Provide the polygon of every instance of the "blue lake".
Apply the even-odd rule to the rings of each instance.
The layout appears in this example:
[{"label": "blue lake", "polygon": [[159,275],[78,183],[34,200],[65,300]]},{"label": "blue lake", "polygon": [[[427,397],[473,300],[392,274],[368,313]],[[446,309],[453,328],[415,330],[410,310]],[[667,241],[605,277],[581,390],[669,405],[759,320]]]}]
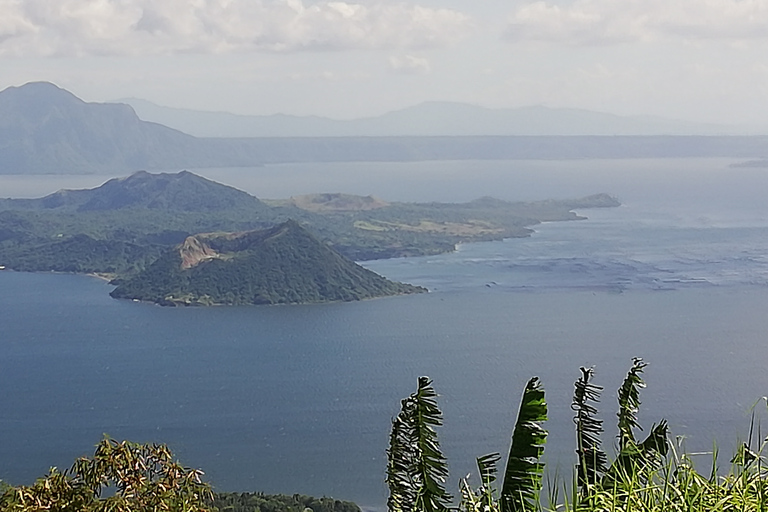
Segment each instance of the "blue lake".
[{"label": "blue lake", "polygon": [[[202,468],[217,490],[325,494],[377,509],[385,504],[384,470],[389,421],[398,411],[400,399],[413,391],[419,375],[432,376],[446,420],[439,436],[451,467],[450,489],[457,492],[455,481],[472,470],[475,456],[507,449],[521,391],[530,376],[541,376],[550,406],[548,461],[567,473],[574,461],[570,399],[580,366],[596,366],[598,383],[606,387],[601,408],[606,424],[605,445],[613,444],[616,390],[634,355],[649,362],[640,420],[646,427],[666,416],[674,434],[686,436],[689,449],[707,451],[716,439],[726,454],[749,431],[749,408],[768,392],[768,314],[768,207],[762,200],[766,176],[755,171],[729,171],[722,162],[630,162],[622,176],[606,169],[589,174],[585,169],[606,163],[573,162],[572,167],[540,166],[529,180],[541,197],[604,191],[620,194],[625,207],[584,211],[589,221],[543,224],[531,238],[461,246],[455,253],[431,257],[370,262],[365,265],[389,277],[430,286],[431,294],[343,304],[268,307],[172,309],[110,299],[108,283],[80,275],[0,273],[0,479],[26,484],[52,466],[68,467],[76,456],[88,454],[104,432],[116,438],[168,443],[184,464]],[[458,193],[462,183],[473,183],[471,193],[486,191],[465,168],[441,194]],[[433,167],[408,164],[414,182],[427,182]],[[500,163],[488,163],[485,174],[505,176]],[[311,170],[282,169],[290,177]],[[697,168],[705,179],[691,182]],[[368,178],[387,180],[378,170]]]}]

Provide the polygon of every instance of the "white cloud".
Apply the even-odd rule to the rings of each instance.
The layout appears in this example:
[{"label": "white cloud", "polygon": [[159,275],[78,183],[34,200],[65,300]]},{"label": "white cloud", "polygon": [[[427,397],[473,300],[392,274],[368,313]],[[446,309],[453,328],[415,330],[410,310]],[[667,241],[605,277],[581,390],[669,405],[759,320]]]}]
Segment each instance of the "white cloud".
[{"label": "white cloud", "polygon": [[413,75],[426,74],[430,72],[431,68],[429,62],[426,58],[418,57],[411,55],[404,55],[402,56],[389,56],[389,63],[390,68],[394,73]]},{"label": "white cloud", "polygon": [[621,42],[645,42],[671,39],[694,40],[706,40],[717,39],[735,41],[746,41],[754,39],[768,39],[768,0],[576,0],[572,3],[563,5],[538,1],[527,3],[516,10],[510,18],[504,37],[513,41],[536,40],[574,44],[607,44]]},{"label": "white cloud", "polygon": [[280,51],[366,49],[395,48],[399,49],[437,47],[451,44],[468,33],[471,28],[471,18],[457,10],[428,8],[406,3],[395,3],[382,0],[353,3],[334,1],[307,3],[302,0],[0,0],[0,56],[115,55],[150,55],[182,53],[218,53],[234,51]]}]

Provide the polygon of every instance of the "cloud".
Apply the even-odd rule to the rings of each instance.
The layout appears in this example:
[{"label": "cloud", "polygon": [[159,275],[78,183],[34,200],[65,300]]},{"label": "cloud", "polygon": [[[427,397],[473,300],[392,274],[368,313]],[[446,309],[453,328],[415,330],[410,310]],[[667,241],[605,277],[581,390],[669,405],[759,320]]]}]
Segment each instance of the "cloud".
[{"label": "cloud", "polygon": [[219,53],[241,51],[262,51],[283,52],[309,50],[398,49],[438,47],[452,44],[471,30],[471,19],[457,10],[428,8],[417,5],[380,0],[351,3],[340,1],[323,1],[305,4],[302,0],[0,0],[0,56],[147,55],[186,53]]},{"label": "cloud", "polygon": [[516,10],[510,18],[504,35],[506,39],[513,41],[538,40],[580,45],[631,42],[647,42],[672,39],[691,40],[717,40],[746,41],[756,39],[768,39],[768,0],[576,0],[572,3],[563,5],[538,1],[527,3]]},{"label": "cloud", "polygon": [[417,75],[421,75],[429,73],[431,69],[429,62],[426,58],[417,57],[412,55],[404,55],[402,56],[389,56],[389,62],[390,70],[398,74]]}]

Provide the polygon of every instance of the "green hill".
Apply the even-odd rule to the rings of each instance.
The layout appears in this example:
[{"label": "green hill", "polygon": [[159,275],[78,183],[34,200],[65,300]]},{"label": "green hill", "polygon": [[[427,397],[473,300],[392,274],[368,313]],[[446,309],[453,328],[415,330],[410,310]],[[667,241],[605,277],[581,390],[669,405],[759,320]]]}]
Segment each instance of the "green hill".
[{"label": "green hill", "polygon": [[183,243],[166,252],[144,271],[131,278],[119,281],[116,289],[111,293],[113,297],[149,301],[164,305],[212,305],[277,304],[349,301],[385,296],[424,292],[423,288],[391,281],[348,260],[318,240],[295,221],[288,221],[273,228],[242,233],[204,234],[188,237]]},{"label": "green hill", "polygon": [[235,209],[250,209],[256,212],[264,212],[270,208],[256,198],[238,189],[209,180],[187,171],[175,173],[149,173],[145,171],[139,171],[127,177],[112,179],[93,189],[71,190],[61,190],[38,199],[0,199],[0,210],[8,209],[29,210],[56,210],[63,212],[111,211],[129,209],[144,209],[168,212],[216,212]]}]

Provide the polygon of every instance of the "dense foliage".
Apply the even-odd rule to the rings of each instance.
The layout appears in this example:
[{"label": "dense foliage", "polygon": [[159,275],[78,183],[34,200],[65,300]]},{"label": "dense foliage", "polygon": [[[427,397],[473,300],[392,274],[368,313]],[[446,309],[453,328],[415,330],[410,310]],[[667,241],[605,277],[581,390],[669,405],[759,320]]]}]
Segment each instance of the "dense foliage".
[{"label": "dense foliage", "polygon": [[174,460],[171,453],[165,445],[138,444],[126,441],[119,442],[105,437],[98,445],[92,458],[83,457],[76,460],[72,467],[62,473],[56,468],[30,486],[6,487],[0,496],[0,510],[10,512],[41,512],[45,511],[78,512],[128,512],[145,511],[202,512],[210,509],[212,495],[210,487],[201,480],[202,471],[184,467]]},{"label": "dense foliage", "polygon": [[157,244],[138,244],[116,240],[97,240],[83,233],[72,237],[55,241],[30,248],[25,247],[7,248],[3,264],[18,271],[37,271],[44,269],[58,272],[116,274],[130,274],[138,272],[157,259],[165,247]]},{"label": "dense foliage", "polygon": [[262,493],[213,493],[209,485],[203,482],[201,471],[181,466],[173,457],[167,446],[158,444],[141,444],[104,438],[97,446],[93,457],[81,457],[64,473],[53,467],[48,474],[29,486],[12,486],[0,481],[0,511],[13,512],[206,512],[360,512],[359,507],[353,503],[324,497],[318,498],[301,495],[269,495]]}]

